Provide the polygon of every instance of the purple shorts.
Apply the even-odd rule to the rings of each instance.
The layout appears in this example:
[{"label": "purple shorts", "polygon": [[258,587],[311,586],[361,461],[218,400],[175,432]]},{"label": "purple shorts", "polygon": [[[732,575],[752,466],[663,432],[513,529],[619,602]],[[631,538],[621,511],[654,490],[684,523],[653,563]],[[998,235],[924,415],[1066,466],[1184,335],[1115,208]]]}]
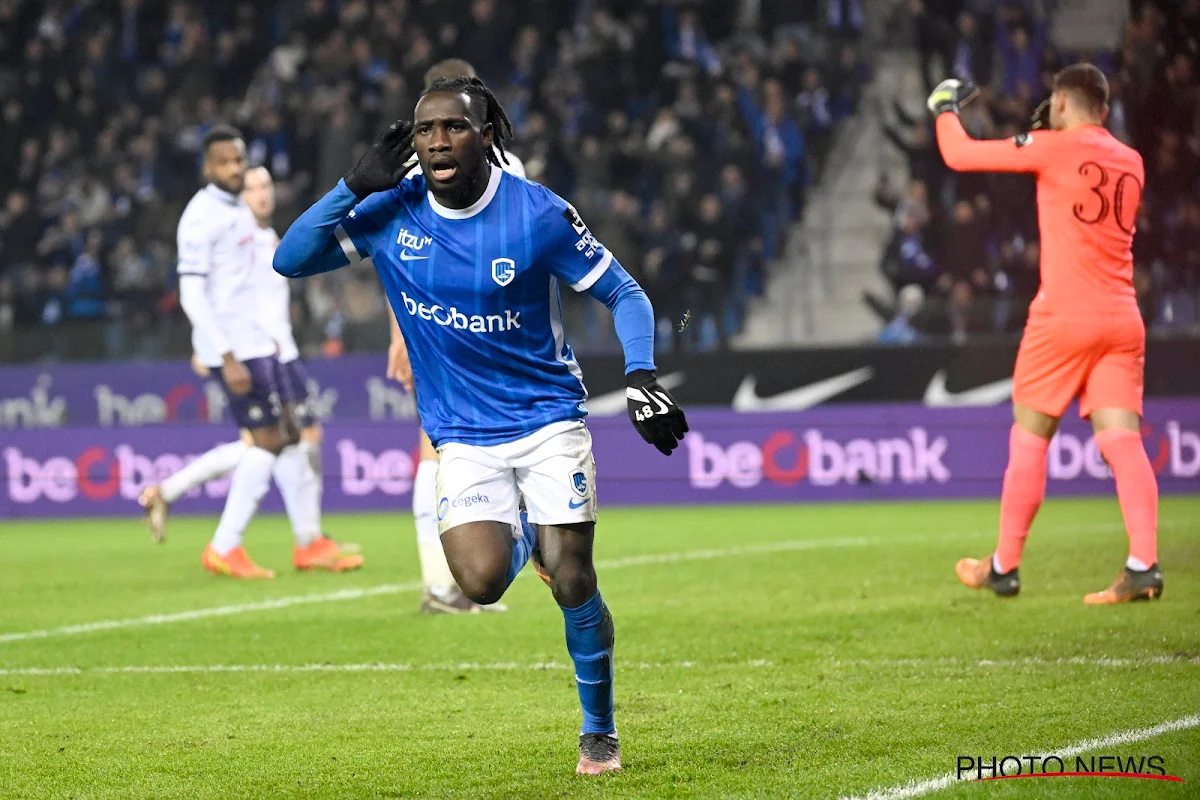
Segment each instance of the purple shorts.
[{"label": "purple shorts", "polygon": [[292,406],[295,420],[300,428],[310,427],[316,421],[309,402],[308,377],[307,370],[302,360],[298,358],[285,363],[279,364],[280,376],[279,382],[280,398],[283,404]]},{"label": "purple shorts", "polygon": [[234,395],[229,389],[220,370],[215,370],[219,376],[229,401],[231,413],[239,428],[256,429],[279,425],[282,409],[279,391],[279,377],[281,366],[274,356],[250,359],[243,362],[251,377],[251,389],[246,395]]}]

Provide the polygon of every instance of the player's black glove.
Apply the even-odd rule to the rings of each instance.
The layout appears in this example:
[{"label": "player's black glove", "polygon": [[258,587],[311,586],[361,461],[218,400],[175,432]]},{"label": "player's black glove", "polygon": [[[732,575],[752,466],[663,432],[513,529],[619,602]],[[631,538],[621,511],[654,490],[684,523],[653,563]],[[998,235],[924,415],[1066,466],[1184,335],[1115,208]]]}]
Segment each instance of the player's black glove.
[{"label": "player's black glove", "polygon": [[347,186],[360,200],[375,192],[388,190],[398,185],[411,166],[407,163],[414,154],[413,141],[413,123],[401,120],[393,123],[379,134],[357,164],[344,178]]},{"label": "player's black glove", "polygon": [[1048,129],[1050,126],[1050,99],[1042,101],[1037,107],[1033,113],[1031,120],[1031,130]]},{"label": "player's black glove", "polygon": [[977,96],[978,90],[973,84],[955,79],[948,79],[941,82],[927,98],[927,107],[935,117],[947,111],[957,114],[961,106],[965,105]]},{"label": "player's black glove", "polygon": [[654,373],[647,370],[635,370],[627,375],[627,390],[628,410],[631,421],[644,440],[653,445],[665,455],[670,455],[689,429],[685,415],[668,391],[659,384]]}]

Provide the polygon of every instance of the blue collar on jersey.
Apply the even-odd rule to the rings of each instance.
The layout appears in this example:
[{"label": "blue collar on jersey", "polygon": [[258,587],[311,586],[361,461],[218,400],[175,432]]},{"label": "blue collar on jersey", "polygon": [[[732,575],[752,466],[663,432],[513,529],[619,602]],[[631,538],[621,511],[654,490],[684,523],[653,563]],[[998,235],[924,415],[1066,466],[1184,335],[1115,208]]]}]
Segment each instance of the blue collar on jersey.
[{"label": "blue collar on jersey", "polygon": [[491,171],[487,188],[481,197],[472,205],[462,209],[454,209],[445,207],[437,201],[432,192],[427,191],[428,200],[433,211],[438,215],[446,219],[468,219],[482,212],[490,203],[497,193],[504,171],[487,162],[486,165]]}]

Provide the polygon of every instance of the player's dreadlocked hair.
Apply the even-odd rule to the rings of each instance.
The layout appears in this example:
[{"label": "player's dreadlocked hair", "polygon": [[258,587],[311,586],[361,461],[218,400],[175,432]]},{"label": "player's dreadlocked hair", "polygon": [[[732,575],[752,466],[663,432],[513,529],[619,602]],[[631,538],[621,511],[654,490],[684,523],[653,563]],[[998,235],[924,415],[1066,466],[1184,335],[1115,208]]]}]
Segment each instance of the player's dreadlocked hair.
[{"label": "player's dreadlocked hair", "polygon": [[462,76],[451,78],[437,78],[422,92],[422,97],[432,93],[459,93],[467,95],[471,104],[472,112],[486,123],[492,125],[494,136],[494,147],[489,149],[486,155],[489,162],[498,167],[508,163],[504,142],[511,139],[513,135],[512,126],[504,110],[491,90],[477,77]]}]

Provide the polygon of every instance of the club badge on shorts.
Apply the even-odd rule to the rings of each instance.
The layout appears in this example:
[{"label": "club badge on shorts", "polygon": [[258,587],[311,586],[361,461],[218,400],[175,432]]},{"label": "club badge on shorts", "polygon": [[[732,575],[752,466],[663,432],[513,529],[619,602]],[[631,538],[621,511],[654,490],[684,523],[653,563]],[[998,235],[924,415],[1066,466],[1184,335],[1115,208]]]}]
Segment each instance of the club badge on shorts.
[{"label": "club badge on shorts", "polygon": [[571,483],[573,491],[581,498],[587,498],[589,488],[586,474],[582,470],[574,472],[571,476]]}]

